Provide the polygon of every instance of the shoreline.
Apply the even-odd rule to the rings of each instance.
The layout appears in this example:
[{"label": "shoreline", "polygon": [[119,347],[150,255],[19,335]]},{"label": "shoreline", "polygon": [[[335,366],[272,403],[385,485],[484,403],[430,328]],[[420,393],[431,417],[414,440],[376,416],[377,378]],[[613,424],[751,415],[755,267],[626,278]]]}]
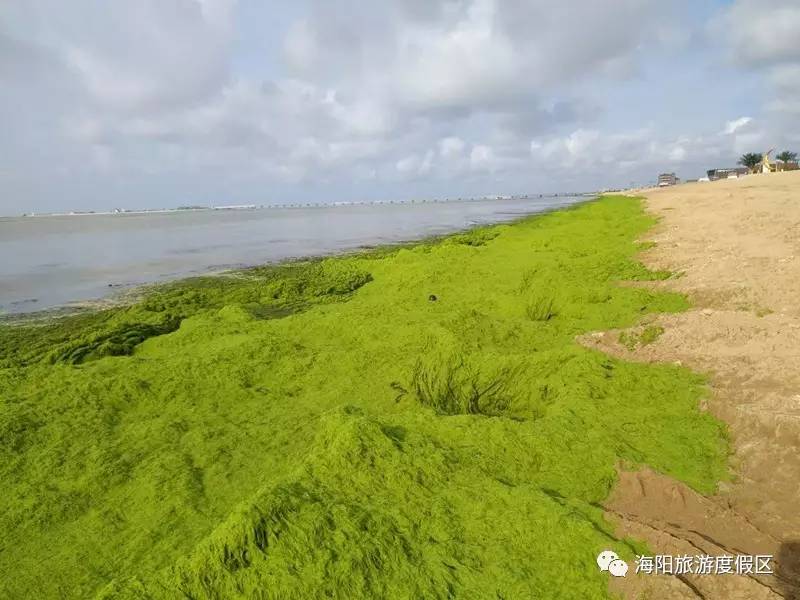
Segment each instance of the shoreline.
[{"label": "shoreline", "polygon": [[[361,245],[356,247],[288,257],[265,263],[251,264],[244,264],[227,268],[208,267],[205,271],[149,282],[108,284],[110,289],[107,294],[99,297],[82,300],[76,300],[40,309],[0,312],[0,324],[37,321],[129,305],[139,300],[149,292],[156,291],[160,287],[194,279],[213,277],[246,275],[248,271],[328,258],[352,256],[372,251],[381,251],[427,243],[435,243],[447,237],[501,224],[513,224],[531,217],[569,208],[597,200],[598,195],[577,200],[567,206],[553,206],[527,213],[511,219],[487,223],[477,223],[436,234],[383,243]],[[37,303],[39,298],[14,302],[14,304]],[[453,202],[477,202],[478,200],[451,201]],[[174,209],[170,212],[193,212]],[[568,196],[573,199],[579,196]]]}]

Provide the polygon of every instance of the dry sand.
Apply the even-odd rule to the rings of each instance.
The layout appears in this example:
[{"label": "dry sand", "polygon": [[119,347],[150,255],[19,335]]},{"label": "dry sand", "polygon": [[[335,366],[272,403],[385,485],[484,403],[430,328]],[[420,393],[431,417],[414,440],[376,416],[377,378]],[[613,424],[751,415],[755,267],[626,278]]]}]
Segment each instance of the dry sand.
[{"label": "dry sand", "polygon": [[664,334],[653,343],[631,351],[619,344],[619,330],[584,336],[583,343],[632,360],[677,362],[709,375],[711,388],[705,408],[729,425],[733,454],[731,461],[734,481],[722,484],[716,496],[704,497],[665,476],[648,471],[622,472],[619,484],[607,503],[608,517],[618,524],[618,533],[646,540],[654,554],[774,554],[775,576],[630,576],[611,584],[627,598],[701,598],[725,600],[800,597],[800,171],[707,183],[696,183],[645,192],[647,208],[661,220],[647,238],[658,245],[642,254],[644,262],[653,269],[668,269],[683,275],[656,285],[687,294],[695,307],[684,314],[654,317],[652,322],[664,328]]}]

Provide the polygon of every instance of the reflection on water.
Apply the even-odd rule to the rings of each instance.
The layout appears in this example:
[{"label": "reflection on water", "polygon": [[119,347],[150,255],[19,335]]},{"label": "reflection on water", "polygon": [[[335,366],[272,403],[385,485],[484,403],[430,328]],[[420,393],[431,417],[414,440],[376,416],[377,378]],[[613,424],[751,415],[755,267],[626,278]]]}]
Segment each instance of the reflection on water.
[{"label": "reflection on water", "polygon": [[560,197],[520,200],[501,200],[436,203],[361,205],[306,208],[274,208],[240,211],[187,211],[164,213],[47,217],[0,219],[0,312],[24,312],[60,306],[70,302],[100,298],[125,287],[225,269],[273,262],[294,257],[325,254],[370,245],[408,240],[448,232],[478,224],[507,221],[523,215],[573,203],[575,198]]}]

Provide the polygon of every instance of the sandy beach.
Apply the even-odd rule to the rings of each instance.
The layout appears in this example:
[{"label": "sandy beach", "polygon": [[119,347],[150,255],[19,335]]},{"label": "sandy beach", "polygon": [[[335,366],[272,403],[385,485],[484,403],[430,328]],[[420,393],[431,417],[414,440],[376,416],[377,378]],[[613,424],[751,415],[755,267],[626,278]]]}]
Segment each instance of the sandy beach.
[{"label": "sandy beach", "polygon": [[652,323],[665,329],[661,338],[632,352],[620,345],[618,330],[586,337],[587,342],[626,359],[679,363],[709,375],[708,411],[728,424],[733,450],[731,461],[734,480],[721,484],[717,495],[705,498],[679,483],[651,471],[623,472],[618,486],[606,504],[621,533],[646,540],[655,554],[762,554],[775,556],[775,576],[712,577],[693,575],[663,578],[630,578],[613,584],[629,598],[798,598],[800,593],[800,456],[797,451],[800,440],[800,172],[752,176],[711,183],[696,183],[646,192],[647,207],[661,222],[644,238],[657,244],[642,256],[649,268],[680,272],[682,276],[658,283],[658,287],[686,293],[694,305],[688,313],[655,316]]}]

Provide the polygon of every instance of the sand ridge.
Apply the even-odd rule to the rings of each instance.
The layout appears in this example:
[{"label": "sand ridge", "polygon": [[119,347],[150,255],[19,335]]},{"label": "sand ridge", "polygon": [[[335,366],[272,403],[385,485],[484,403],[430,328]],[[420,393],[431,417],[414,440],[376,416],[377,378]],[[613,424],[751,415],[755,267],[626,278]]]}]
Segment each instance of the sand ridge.
[{"label": "sand ridge", "polygon": [[628,598],[800,598],[800,365],[800,171],[714,182],[689,184],[645,192],[647,209],[659,218],[659,224],[646,238],[657,245],[641,254],[646,265],[654,269],[668,269],[680,275],[656,285],[688,294],[695,308],[683,314],[655,316],[650,323],[665,330],[655,342],[631,350],[620,344],[618,330],[584,336],[582,342],[628,359],[680,363],[709,375],[711,389],[705,408],[729,425],[733,452],[731,459],[734,481],[722,483],[716,496],[704,498],[684,485],[651,471],[621,472],[619,484],[607,503],[608,514],[619,523],[619,534],[645,539],[656,554],[774,554],[776,570],[775,576],[746,577],[730,576],[633,577],[612,585]]}]

